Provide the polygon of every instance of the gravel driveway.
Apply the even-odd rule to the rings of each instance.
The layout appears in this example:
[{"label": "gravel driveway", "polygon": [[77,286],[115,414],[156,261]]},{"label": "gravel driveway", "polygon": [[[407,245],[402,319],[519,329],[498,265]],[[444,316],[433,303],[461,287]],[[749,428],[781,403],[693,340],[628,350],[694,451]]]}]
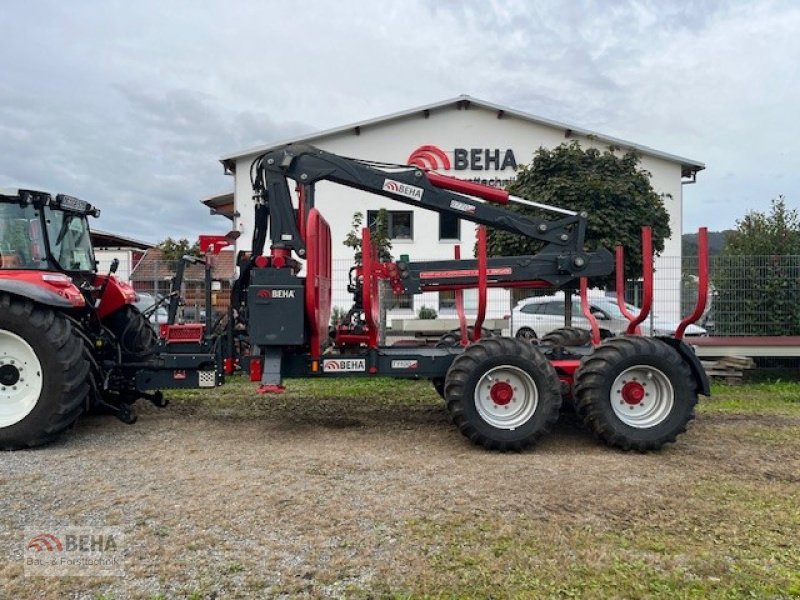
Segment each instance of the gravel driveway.
[{"label": "gravel driveway", "polygon": [[[368,596],[407,591],[424,594],[460,588],[459,578],[437,561],[448,544],[460,543],[449,536],[490,535],[493,542],[512,530],[535,532],[538,539],[568,553],[576,551],[558,540],[566,532],[616,532],[653,519],[687,525],[679,503],[694,497],[694,513],[717,510],[695,491],[736,479],[771,486],[780,493],[797,494],[800,466],[797,446],[755,445],[736,433],[744,427],[799,427],[797,416],[773,424],[768,417],[700,416],[688,434],[662,452],[643,456],[603,448],[567,418],[533,450],[523,454],[495,454],[470,446],[448,422],[443,407],[432,398],[412,406],[378,406],[358,400],[293,399],[217,407],[211,402],[184,402],[163,411],[147,408],[133,427],[109,417],[86,417],[59,442],[46,448],[0,455],[0,540],[9,560],[0,564],[0,598],[92,598]],[[120,578],[25,578],[21,559],[24,527],[91,525],[120,527],[124,533],[125,576]],[[469,529],[487,522],[490,532]]]}]

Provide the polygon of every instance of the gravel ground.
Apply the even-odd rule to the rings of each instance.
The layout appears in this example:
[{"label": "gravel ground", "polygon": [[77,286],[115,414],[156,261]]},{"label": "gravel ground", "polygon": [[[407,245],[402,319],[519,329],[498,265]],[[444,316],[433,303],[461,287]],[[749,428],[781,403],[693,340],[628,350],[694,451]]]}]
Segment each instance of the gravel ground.
[{"label": "gravel ground", "polygon": [[[398,592],[437,593],[437,589],[458,589],[459,581],[439,573],[430,558],[446,543],[450,524],[496,523],[499,530],[532,525],[545,537],[565,530],[591,531],[648,519],[679,519],[679,500],[700,486],[735,480],[775,486],[778,493],[796,494],[800,477],[798,445],[757,444],[749,429],[799,431],[797,416],[701,415],[687,435],[661,453],[644,455],[618,452],[599,445],[567,418],[530,453],[498,455],[470,446],[447,421],[444,408],[432,401],[414,406],[377,406],[353,400],[287,400],[272,404],[265,398],[263,408],[185,404],[159,411],[147,408],[133,427],[109,417],[86,417],[58,443],[42,449],[0,455],[0,543],[7,552],[7,561],[0,563],[0,598],[314,597],[383,595]],[[124,531],[125,576],[120,578],[27,578],[22,575],[23,528],[83,525],[116,526]]]}]

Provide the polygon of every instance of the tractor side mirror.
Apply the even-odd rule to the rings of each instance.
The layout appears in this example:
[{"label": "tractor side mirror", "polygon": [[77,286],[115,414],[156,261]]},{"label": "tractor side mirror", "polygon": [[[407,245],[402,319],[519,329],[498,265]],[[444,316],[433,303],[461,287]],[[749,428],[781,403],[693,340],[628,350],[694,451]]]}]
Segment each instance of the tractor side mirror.
[{"label": "tractor side mirror", "polygon": [[112,274],[116,273],[119,267],[120,262],[118,258],[114,258],[111,263],[109,271],[111,275]]}]

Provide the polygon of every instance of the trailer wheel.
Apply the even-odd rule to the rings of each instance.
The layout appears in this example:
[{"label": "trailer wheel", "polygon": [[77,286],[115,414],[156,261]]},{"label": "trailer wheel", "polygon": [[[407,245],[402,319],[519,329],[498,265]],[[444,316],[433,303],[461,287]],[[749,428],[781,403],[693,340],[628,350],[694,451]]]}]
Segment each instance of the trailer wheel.
[{"label": "trailer wheel", "polygon": [[522,450],[537,441],[558,419],[561,400],[559,381],[555,371],[546,358],[531,344],[512,338],[496,337],[470,344],[453,362],[445,379],[445,398],[452,420],[462,433],[474,443],[490,449],[505,450]]},{"label": "trailer wheel", "polygon": [[157,340],[156,334],[150,323],[135,306],[126,305],[105,318],[104,324],[115,336],[121,347],[123,362],[137,360],[152,354]]},{"label": "trailer wheel", "polygon": [[[440,337],[435,346],[441,348],[454,347],[459,347],[461,340],[461,333],[460,328],[451,330]],[[481,339],[495,337],[494,332],[486,328],[481,327]],[[474,331],[474,326],[467,326],[467,335],[470,340],[472,338]]]},{"label": "trailer wheel", "polygon": [[625,336],[608,339],[591,354],[584,358],[575,375],[574,394],[576,409],[583,422],[599,439],[612,446],[640,451],[659,450],[665,443],[674,442],[679,434],[685,432],[690,420],[694,418],[694,409],[698,399],[692,374],[678,352],[660,340],[636,336]]},{"label": "trailer wheel", "polygon": [[515,337],[516,339],[524,341],[531,343],[538,339],[536,332],[532,329],[528,327],[522,327],[516,332]]},{"label": "trailer wheel", "polygon": [[542,336],[541,343],[556,346],[582,346],[590,344],[591,340],[591,333],[587,330],[575,327],[563,327],[552,331]]},{"label": "trailer wheel", "polygon": [[82,340],[73,332],[72,325],[62,314],[29,301],[2,295],[0,299],[0,449],[10,450],[41,445],[51,441],[76,421],[83,411],[89,387],[88,377],[89,363],[84,357]]}]

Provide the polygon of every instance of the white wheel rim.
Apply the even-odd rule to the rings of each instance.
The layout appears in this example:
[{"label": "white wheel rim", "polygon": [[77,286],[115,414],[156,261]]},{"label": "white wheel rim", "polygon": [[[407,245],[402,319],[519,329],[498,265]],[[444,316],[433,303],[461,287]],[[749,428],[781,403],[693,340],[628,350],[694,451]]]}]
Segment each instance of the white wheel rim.
[{"label": "white wheel rim", "polygon": [[0,330],[0,428],[8,427],[19,422],[29,415],[37,404],[43,387],[43,376],[40,362],[31,346],[23,339],[15,334],[4,330]]},{"label": "white wheel rim", "polygon": [[645,429],[654,427],[666,420],[672,411],[675,400],[674,389],[669,379],[661,370],[649,365],[637,365],[624,370],[612,383],[610,401],[615,414],[624,424],[637,429]]},{"label": "white wheel rim", "polygon": [[477,411],[483,420],[488,424],[499,429],[514,430],[528,422],[535,412],[538,405],[538,389],[532,377],[522,369],[512,366],[498,366],[486,372],[479,380],[474,393],[474,400]]}]

